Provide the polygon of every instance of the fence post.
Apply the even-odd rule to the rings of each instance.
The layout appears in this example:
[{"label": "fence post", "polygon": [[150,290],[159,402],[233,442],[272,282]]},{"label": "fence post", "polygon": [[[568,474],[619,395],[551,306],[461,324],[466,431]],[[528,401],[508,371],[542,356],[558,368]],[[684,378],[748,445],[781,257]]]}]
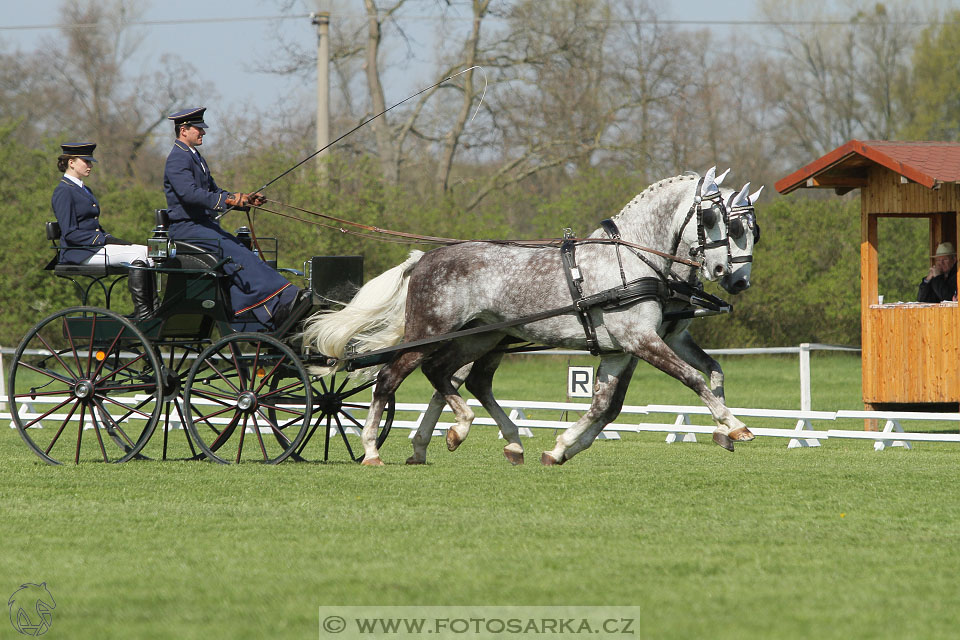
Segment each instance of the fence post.
[{"label": "fence post", "polygon": [[811,411],[811,405],[810,360],[810,343],[801,343],[799,346],[800,374],[800,402],[802,411]]},{"label": "fence post", "polygon": [[6,394],[5,385],[5,378],[6,380],[5,369],[3,359],[3,348],[4,347],[0,346],[0,396],[5,398]]}]

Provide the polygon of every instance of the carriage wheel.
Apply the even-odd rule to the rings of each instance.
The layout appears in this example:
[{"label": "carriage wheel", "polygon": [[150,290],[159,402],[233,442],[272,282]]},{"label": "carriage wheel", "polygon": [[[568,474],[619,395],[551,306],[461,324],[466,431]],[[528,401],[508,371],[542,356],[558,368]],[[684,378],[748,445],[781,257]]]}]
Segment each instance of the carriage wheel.
[{"label": "carriage wheel", "polygon": [[15,353],[9,380],[9,403],[14,422],[20,434],[33,451],[49,464],[86,461],[124,462],[136,456],[152,435],[162,409],[162,385],[158,359],[150,343],[129,320],[109,310],[89,307],[73,307],[45,318],[28,332]]},{"label": "carriage wheel", "polygon": [[161,379],[163,386],[163,406],[153,438],[138,455],[137,459],[180,460],[191,460],[206,459],[205,455],[193,442],[187,429],[186,406],[183,396],[187,378],[192,364],[202,350],[204,345],[200,343],[176,343],[172,344],[155,344],[161,369]]},{"label": "carriage wheel", "polygon": [[252,461],[274,464],[281,462],[295,451],[305,436],[310,423],[312,398],[309,376],[299,359],[289,347],[267,335],[255,333],[237,333],[220,339],[202,352],[190,370],[184,391],[187,427],[194,442],[210,459],[224,464]]},{"label": "carriage wheel", "polygon": [[[335,372],[330,378],[316,378],[313,389],[313,424],[306,436],[293,455],[295,460],[315,459],[319,457],[319,443],[312,447],[308,446],[319,429],[323,428],[323,461],[328,461],[331,431],[340,436],[351,459],[357,463],[363,459],[362,447],[359,446],[359,433],[363,428],[369,404],[369,393],[365,393],[375,385],[375,380],[363,381],[359,382],[343,374],[339,383]],[[395,396],[391,395],[384,409],[378,428],[377,447],[381,448],[389,433],[394,419],[395,407]],[[348,435],[355,436],[353,442],[359,452],[354,454],[354,448]]]}]

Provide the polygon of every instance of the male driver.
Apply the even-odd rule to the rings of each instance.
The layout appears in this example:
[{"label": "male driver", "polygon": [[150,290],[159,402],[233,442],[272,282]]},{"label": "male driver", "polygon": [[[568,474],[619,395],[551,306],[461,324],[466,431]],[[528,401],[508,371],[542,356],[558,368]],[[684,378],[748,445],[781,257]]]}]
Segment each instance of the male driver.
[{"label": "male driver", "polygon": [[943,242],[938,245],[935,253],[932,257],[934,261],[927,276],[920,282],[917,298],[918,302],[938,302],[957,300],[957,261],[956,254],[953,244],[949,242]]},{"label": "male driver", "polygon": [[263,194],[231,193],[217,186],[206,162],[197,149],[202,143],[208,125],[203,121],[204,107],[182,110],[167,117],[173,121],[176,139],[165,164],[164,187],[168,210],[170,236],[174,239],[188,241],[221,257],[228,257],[232,260],[223,266],[228,276],[230,304],[238,322],[254,319],[269,328],[278,329],[290,314],[299,299],[299,290],[232,235],[221,229],[216,215],[230,207],[242,209],[264,203]]}]

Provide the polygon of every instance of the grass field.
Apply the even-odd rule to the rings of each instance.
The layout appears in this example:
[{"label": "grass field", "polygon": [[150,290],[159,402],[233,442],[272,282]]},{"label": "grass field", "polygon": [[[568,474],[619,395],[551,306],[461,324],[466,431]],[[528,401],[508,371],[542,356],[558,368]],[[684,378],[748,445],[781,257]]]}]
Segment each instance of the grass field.
[{"label": "grass field", "polygon": [[[913,450],[873,451],[869,442],[829,441],[818,449],[787,450],[783,439],[761,439],[730,454],[711,444],[666,445],[661,434],[626,435],[622,441],[600,441],[562,468],[509,467],[493,428],[477,428],[453,455],[435,441],[427,467],[404,467],[410,445],[395,433],[384,446],[385,469],[361,468],[350,463],[219,466],[194,462],[136,462],[115,466],[48,467],[31,454],[13,429],[0,429],[0,588],[12,594],[22,582],[46,582],[57,602],[49,638],[316,638],[321,605],[627,605],[641,607],[636,638],[954,638],[960,625],[959,559],[960,503],[957,494],[959,449],[947,444],[917,444]],[[725,358],[730,405],[796,409],[799,399],[796,358]],[[563,400],[565,362],[527,357],[506,363],[495,385],[503,399]],[[813,356],[814,409],[859,408],[859,360],[850,356]],[[642,364],[627,403],[694,403],[693,394]],[[401,401],[425,402],[428,390],[417,373],[401,389]],[[525,441],[531,463],[552,443],[551,432]],[[20,636],[0,621],[0,639]]]}]

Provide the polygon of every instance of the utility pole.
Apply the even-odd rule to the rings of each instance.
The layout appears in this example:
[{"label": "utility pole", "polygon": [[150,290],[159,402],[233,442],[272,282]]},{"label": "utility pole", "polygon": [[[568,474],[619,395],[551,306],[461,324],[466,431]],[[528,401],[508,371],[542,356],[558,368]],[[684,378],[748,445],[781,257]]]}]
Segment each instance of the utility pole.
[{"label": "utility pole", "polygon": [[[316,139],[317,149],[321,149],[327,146],[330,140],[329,127],[329,29],[330,13],[326,11],[319,11],[310,15],[313,23],[317,28],[317,101],[316,124]],[[328,155],[328,149],[318,155],[318,177],[325,186],[327,179],[327,168],[325,160]],[[324,0],[317,0],[318,8],[322,8]]]}]

